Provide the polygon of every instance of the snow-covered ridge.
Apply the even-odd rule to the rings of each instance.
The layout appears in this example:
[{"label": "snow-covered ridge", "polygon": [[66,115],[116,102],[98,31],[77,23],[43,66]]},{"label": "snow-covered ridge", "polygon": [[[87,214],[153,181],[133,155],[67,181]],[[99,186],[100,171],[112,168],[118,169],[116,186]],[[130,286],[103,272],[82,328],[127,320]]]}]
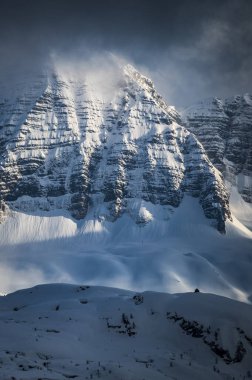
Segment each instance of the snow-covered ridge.
[{"label": "snow-covered ridge", "polygon": [[206,216],[212,220],[219,231],[225,232],[225,220],[231,219],[228,202],[228,196],[220,175],[210,162],[202,146],[193,135],[180,125],[180,118],[174,107],[169,107],[157,93],[152,82],[140,74],[131,65],[126,65],[121,71],[112,102],[106,102],[96,94],[92,85],[88,78],[76,79],[57,70],[41,78],[40,95],[36,95],[40,85],[36,84],[36,92],[32,90],[16,100],[14,104],[8,101],[1,104],[0,123],[1,129],[0,136],[1,146],[0,187],[2,215],[6,215],[7,208],[22,211],[46,211],[58,209],[68,210],[75,219],[82,219],[95,208],[98,219],[113,221],[125,213],[135,216],[135,223],[148,223],[152,218],[148,209],[145,213],[139,208],[139,213],[131,212],[132,204],[141,201],[165,206],[178,207],[186,193],[198,198]]},{"label": "snow-covered ridge", "polygon": [[152,292],[138,293],[112,288],[57,284],[50,284],[19,291],[0,298],[0,374],[3,379],[68,379],[131,379],[142,378],[151,380],[175,379],[186,380],[190,378],[197,380],[243,378],[248,379],[251,375],[252,333],[251,325],[252,311],[251,306],[214,295],[201,293],[171,294]]}]

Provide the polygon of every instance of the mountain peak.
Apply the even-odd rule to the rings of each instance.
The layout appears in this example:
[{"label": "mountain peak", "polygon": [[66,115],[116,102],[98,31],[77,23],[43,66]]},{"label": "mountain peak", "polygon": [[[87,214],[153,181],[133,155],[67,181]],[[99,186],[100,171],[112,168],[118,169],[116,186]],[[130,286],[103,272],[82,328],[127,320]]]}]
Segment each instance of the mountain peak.
[{"label": "mountain peak", "polygon": [[154,89],[154,85],[152,81],[148,78],[140,73],[135,67],[130,64],[126,64],[123,68],[123,74],[127,76],[134,80],[140,85],[144,86],[150,90],[150,89]]}]

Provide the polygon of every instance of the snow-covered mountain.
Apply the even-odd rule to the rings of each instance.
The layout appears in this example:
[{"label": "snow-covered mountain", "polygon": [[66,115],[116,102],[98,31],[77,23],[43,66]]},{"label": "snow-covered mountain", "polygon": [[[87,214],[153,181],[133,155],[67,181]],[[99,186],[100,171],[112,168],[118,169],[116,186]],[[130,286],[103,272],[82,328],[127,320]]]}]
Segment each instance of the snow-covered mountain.
[{"label": "snow-covered mountain", "polygon": [[87,78],[75,80],[69,75],[54,70],[12,103],[5,99],[1,104],[1,144],[0,191],[2,199],[2,211],[8,206],[12,209],[26,212],[42,210],[67,209],[75,219],[83,219],[91,209],[96,215],[97,220],[109,220],[114,221],[125,212],[130,215],[135,223],[146,223],[154,217],[151,211],[152,205],[160,205],[166,208],[179,206],[185,193],[198,198],[207,217],[212,219],[221,232],[225,232],[225,220],[231,217],[228,204],[228,196],[220,176],[208,159],[204,150],[194,136],[181,126],[179,115],[173,107],[168,107],[161,97],[157,94],[151,81],[137,72],[131,65],[125,65],[121,70],[113,100],[108,103],[101,100]]},{"label": "snow-covered mountain", "polygon": [[217,151],[211,155],[211,143],[199,142],[193,133],[189,132],[177,111],[168,105],[156,91],[152,82],[128,64],[116,70],[113,85],[102,92],[97,78],[82,75],[57,67],[45,75],[40,76],[31,84],[21,84],[15,93],[2,99],[0,109],[0,194],[1,212],[0,237],[0,291],[4,293],[39,283],[66,282],[113,286],[142,291],[148,289],[160,291],[179,292],[190,291],[197,287],[202,290],[249,302],[252,294],[252,233],[250,229],[252,210],[244,191],[239,190],[243,197],[234,188],[229,202],[230,188],[225,186],[220,170],[224,171],[222,166],[211,162]]},{"label": "snow-covered mountain", "polygon": [[150,379],[210,380],[217,379],[247,379],[251,378],[252,332],[251,322],[252,314],[252,306],[214,295],[198,293],[177,294],[173,295],[153,292],[136,293],[112,288],[65,285],[54,285],[35,286],[0,298],[0,379],[53,379],[57,380],[70,379]]}]

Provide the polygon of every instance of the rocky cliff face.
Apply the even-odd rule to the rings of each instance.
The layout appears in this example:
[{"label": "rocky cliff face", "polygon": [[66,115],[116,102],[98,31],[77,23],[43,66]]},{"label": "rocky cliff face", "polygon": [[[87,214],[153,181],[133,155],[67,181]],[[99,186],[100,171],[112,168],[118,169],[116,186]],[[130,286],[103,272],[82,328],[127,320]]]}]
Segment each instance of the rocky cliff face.
[{"label": "rocky cliff face", "polygon": [[[1,157],[0,174],[1,214],[5,214],[7,208],[23,211],[32,211],[58,209],[67,209],[75,219],[83,219],[90,210],[95,210],[96,218],[113,221],[126,212],[138,223],[146,223],[153,218],[148,204],[160,204],[165,208],[178,207],[185,193],[199,198],[206,216],[211,219],[220,231],[225,231],[225,220],[231,217],[228,204],[228,196],[220,174],[209,160],[203,147],[196,137],[181,125],[180,116],[173,107],[168,107],[156,91],[151,81],[137,72],[132,66],[127,65],[122,70],[112,102],[105,102],[96,93],[91,84],[84,80],[76,80],[56,72],[46,76],[42,76],[34,86],[25,92],[13,102],[7,99],[2,100],[0,106],[0,153]],[[225,125],[232,119],[234,124],[239,122],[237,116],[237,104],[235,100],[230,103],[228,116],[221,108],[221,127],[217,122],[214,128],[218,131],[216,144],[211,148],[199,137],[205,145],[210,158],[213,159],[217,150],[220,157],[219,169],[223,169],[222,159],[226,138],[223,134]],[[190,129],[194,131],[196,127],[190,118]],[[241,166],[245,170],[244,157]],[[250,170],[251,166],[247,163],[246,170]],[[230,160],[231,148],[230,154],[225,157]],[[219,114],[215,117],[219,122]]]},{"label": "rocky cliff face", "polygon": [[187,128],[196,135],[203,145],[212,163],[223,173],[226,180],[233,185],[237,187],[241,195],[246,202],[252,203],[252,96],[247,94],[243,96],[237,96],[224,100],[214,98],[200,103],[187,109],[184,113]]}]

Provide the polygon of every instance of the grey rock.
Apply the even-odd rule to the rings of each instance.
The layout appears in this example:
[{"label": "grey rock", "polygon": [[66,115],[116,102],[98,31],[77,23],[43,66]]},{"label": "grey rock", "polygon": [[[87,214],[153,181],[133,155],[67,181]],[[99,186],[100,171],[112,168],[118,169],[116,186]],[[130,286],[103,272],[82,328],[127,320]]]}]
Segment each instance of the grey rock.
[{"label": "grey rock", "polygon": [[194,106],[190,107],[184,111],[185,124],[186,128],[195,134],[203,145],[211,161],[223,174],[226,181],[236,187],[244,200],[250,203],[252,202],[252,95],[247,94],[223,100],[215,98],[200,102]]}]

